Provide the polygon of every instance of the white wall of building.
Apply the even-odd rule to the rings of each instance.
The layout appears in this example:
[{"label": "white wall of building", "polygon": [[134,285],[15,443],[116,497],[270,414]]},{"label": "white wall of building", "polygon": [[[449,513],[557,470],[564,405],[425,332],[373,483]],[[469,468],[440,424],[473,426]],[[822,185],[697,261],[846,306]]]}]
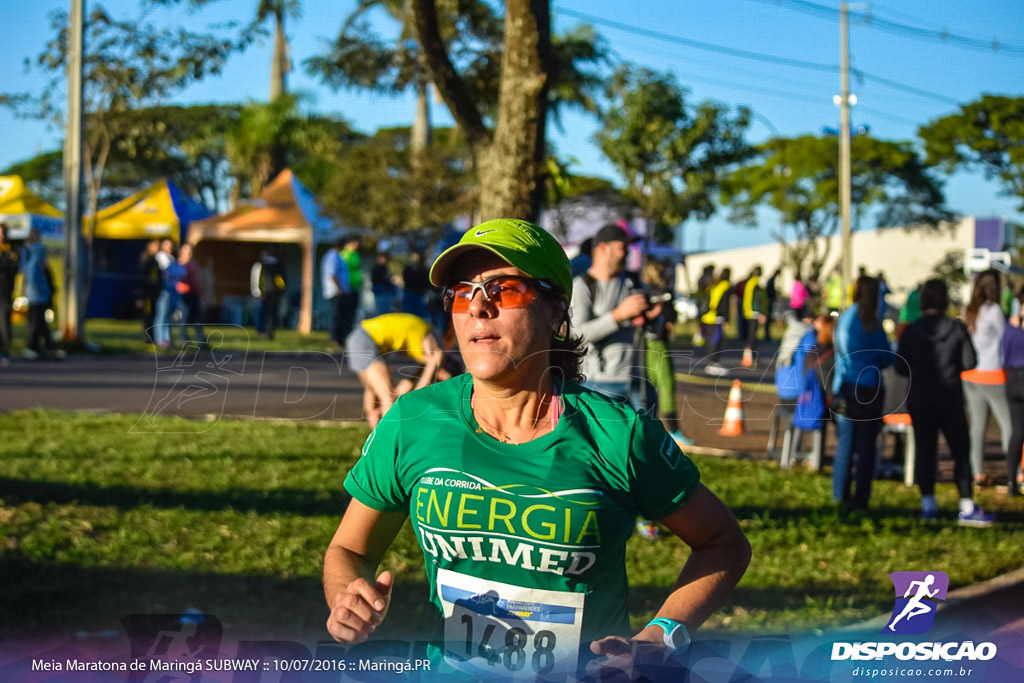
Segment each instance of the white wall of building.
[{"label": "white wall of building", "polygon": [[[863,264],[871,276],[883,271],[892,292],[890,302],[899,305],[913,288],[933,274],[934,267],[951,251],[963,251],[974,246],[974,217],[964,217],[956,224],[945,226],[940,230],[888,228],[855,232],[852,237],[853,261],[855,269]],[[731,267],[733,281],[741,280],[755,265],[762,265],[766,278],[779,265],[783,248],[777,243],[749,247],[688,255],[685,271],[681,266],[677,273],[677,283],[688,282],[692,291],[705,265],[714,265],[716,273],[725,266]],[[822,281],[840,261],[840,239],[838,235],[830,238],[829,256],[821,275]],[[792,273],[784,270],[779,279],[780,297],[788,294]]]}]

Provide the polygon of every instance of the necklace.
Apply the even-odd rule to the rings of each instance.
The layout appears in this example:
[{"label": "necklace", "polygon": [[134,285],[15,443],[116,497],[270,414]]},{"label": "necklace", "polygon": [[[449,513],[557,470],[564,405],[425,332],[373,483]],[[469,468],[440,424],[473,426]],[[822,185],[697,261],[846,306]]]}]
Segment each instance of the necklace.
[{"label": "necklace", "polygon": [[[522,444],[530,441],[543,429],[548,426],[553,430],[557,424],[560,413],[560,401],[557,390],[553,390],[548,399],[540,401],[536,412],[531,422],[534,428],[526,437],[513,441],[510,433],[493,425],[475,410],[475,394],[471,398],[471,409],[475,418],[482,427],[487,427],[486,432],[500,442]],[[546,404],[547,412],[550,416],[550,425],[545,424],[542,416]],[[485,429],[478,427],[475,433],[483,433]]]}]

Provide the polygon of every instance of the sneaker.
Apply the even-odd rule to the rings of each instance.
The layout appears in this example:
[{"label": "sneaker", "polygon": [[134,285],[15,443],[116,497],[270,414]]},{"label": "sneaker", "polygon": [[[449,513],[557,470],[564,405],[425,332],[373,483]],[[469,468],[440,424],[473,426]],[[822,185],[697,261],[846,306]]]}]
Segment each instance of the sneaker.
[{"label": "sneaker", "polygon": [[636,523],[636,528],[639,534],[644,538],[648,540],[654,540],[659,535],[659,531],[652,521],[643,519],[638,519]]},{"label": "sneaker", "polygon": [[23,357],[29,360],[39,360],[39,353],[31,349],[26,348],[23,352]]},{"label": "sneaker", "polygon": [[684,446],[690,446],[695,445],[694,440],[690,438],[685,436],[682,432],[678,430],[670,433],[671,438],[681,447]]},{"label": "sneaker", "polygon": [[62,349],[56,349],[52,355],[53,359],[60,361],[66,359],[67,353]]},{"label": "sneaker", "polygon": [[975,508],[970,514],[959,513],[959,526],[984,527],[992,526],[995,520],[995,515],[991,513],[985,513],[981,507],[975,506]]},{"label": "sneaker", "polygon": [[6,367],[10,366],[10,361],[7,356],[3,356],[1,357],[0,358],[0,367]]},{"label": "sneaker", "polygon": [[704,369],[705,373],[710,375],[717,376],[721,376],[726,375],[729,371],[728,369],[717,363],[710,363]]}]

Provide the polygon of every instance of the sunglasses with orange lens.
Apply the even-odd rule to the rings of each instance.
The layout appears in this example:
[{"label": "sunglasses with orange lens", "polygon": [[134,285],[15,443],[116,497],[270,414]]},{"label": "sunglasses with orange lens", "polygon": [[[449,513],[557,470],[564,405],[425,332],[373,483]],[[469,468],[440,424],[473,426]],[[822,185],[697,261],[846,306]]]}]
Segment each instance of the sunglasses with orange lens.
[{"label": "sunglasses with orange lens", "polygon": [[545,281],[532,278],[507,275],[500,275],[478,282],[460,281],[444,290],[443,303],[445,312],[454,313],[466,313],[478,289],[482,292],[484,299],[503,309],[526,308],[537,298],[538,291],[554,291],[554,287]]}]

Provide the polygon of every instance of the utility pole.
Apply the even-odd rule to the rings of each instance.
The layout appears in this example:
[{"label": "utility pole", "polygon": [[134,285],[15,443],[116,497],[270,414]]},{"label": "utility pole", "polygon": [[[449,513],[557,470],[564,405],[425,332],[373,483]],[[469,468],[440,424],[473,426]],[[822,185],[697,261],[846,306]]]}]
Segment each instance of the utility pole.
[{"label": "utility pole", "polygon": [[839,182],[841,241],[840,252],[844,302],[853,278],[853,267],[851,229],[851,140],[850,117],[849,67],[848,22],[848,7],[845,1],[840,3],[840,47],[841,69],[839,150]]},{"label": "utility pole", "polygon": [[63,160],[63,176],[66,194],[64,283],[60,311],[63,340],[70,342],[84,341],[86,253],[82,230],[83,202],[83,169],[82,139],[84,128],[82,99],[83,79],[83,57],[85,0],[71,0],[71,10],[69,18],[69,40],[66,75],[67,81],[67,109],[65,142]]}]

